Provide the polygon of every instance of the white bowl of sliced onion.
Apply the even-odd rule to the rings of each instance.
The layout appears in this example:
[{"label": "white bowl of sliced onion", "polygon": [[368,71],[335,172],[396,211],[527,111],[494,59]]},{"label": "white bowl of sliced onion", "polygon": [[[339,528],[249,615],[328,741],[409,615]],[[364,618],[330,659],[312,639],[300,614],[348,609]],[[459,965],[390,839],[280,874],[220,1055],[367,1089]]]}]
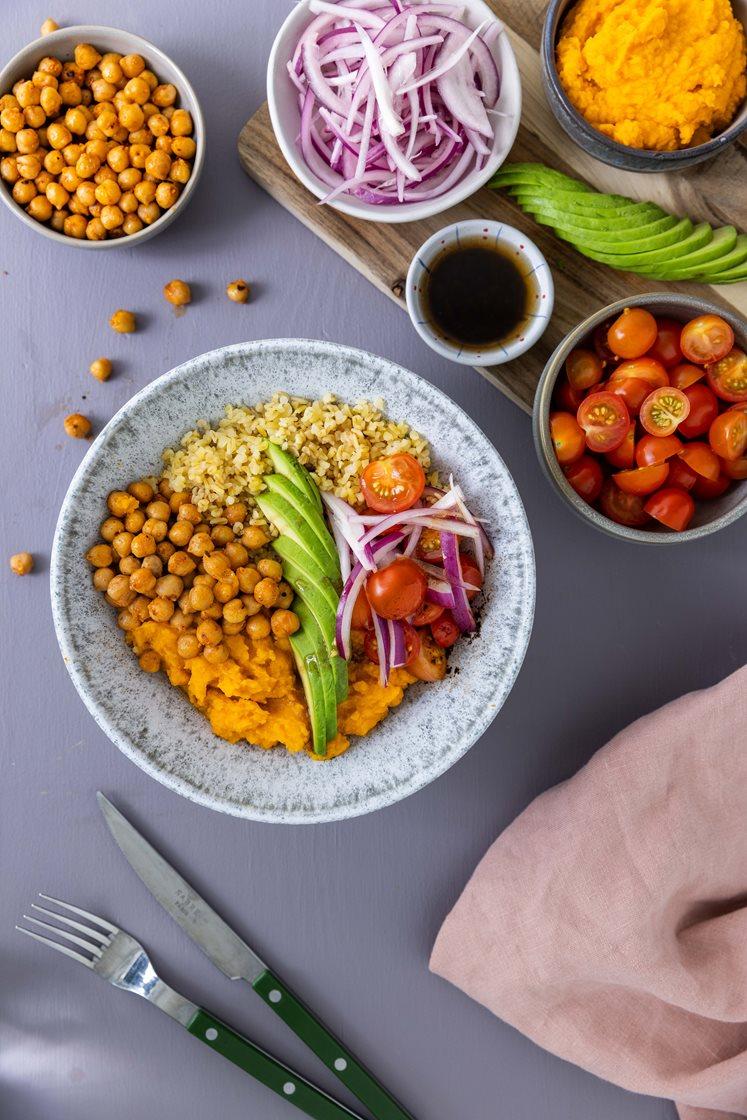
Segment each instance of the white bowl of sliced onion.
[{"label": "white bowl of sliced onion", "polygon": [[321,201],[346,214],[364,219],[394,223],[429,218],[464,200],[486,183],[505,160],[515,140],[521,114],[521,86],[517,63],[504,26],[483,0],[452,4],[427,0],[301,0],[284,22],[274,42],[268,63],[267,92],[270,115],[278,144],[297,178]]}]

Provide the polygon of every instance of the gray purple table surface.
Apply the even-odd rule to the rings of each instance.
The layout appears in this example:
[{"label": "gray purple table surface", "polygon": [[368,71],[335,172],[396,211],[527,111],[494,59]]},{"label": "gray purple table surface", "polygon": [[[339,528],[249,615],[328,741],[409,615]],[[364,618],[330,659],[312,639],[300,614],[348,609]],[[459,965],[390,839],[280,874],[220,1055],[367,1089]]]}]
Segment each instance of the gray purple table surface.
[{"label": "gray purple table surface", "polygon": [[[4,437],[0,446],[2,777],[0,784],[0,1110],[4,1120],[94,1120],[102,1116],[279,1120],[294,1115],[288,1106],[133,999],[14,933],[13,923],[39,890],[76,902],[123,925],[142,938],[169,981],[331,1091],[338,1085],[247,988],[227,982],[146,893],[104,831],[94,794],[101,788],[139,823],[421,1120],[670,1120],[673,1105],[628,1094],[545,1053],[427,970],[427,960],[438,927],[488,844],[539,792],[570,776],[625,723],[686,691],[711,684],[743,663],[747,646],[744,567],[747,521],[685,548],[648,549],[614,542],[579,522],[552,494],[536,461],[527,417],[470,369],[446,363],[427,349],[395,306],[245,178],[236,159],[236,133],[263,96],[265,61],[277,26],[289,8],[285,0],[187,0],[162,6],[146,0],[75,2],[55,10],[3,0],[3,59],[36,35],[43,18],[124,26],[154,41],[183,66],[199,94],[208,124],[207,170],[189,210],[168,231],[139,249],[90,254],[45,242],[3,211],[0,215],[0,324]],[[48,558],[59,505],[87,445],[64,436],[63,416],[78,409],[92,416],[97,430],[137,389],[190,356],[229,343],[277,335],[326,338],[381,353],[430,379],[469,411],[499,449],[518,483],[535,538],[538,584],[535,628],[523,669],[505,707],[484,737],[454,769],[421,793],[381,813],[348,822],[310,827],[271,826],[222,816],[183,800],[150,780],[111,745],[79,702],[56,647],[48,596]],[[175,276],[191,282],[195,299],[179,319],[161,298],[162,284]],[[138,311],[142,329],[132,337],[112,335],[106,320],[117,306]],[[37,554],[37,574],[20,580],[8,571],[6,556],[23,548]],[[227,302],[224,284],[239,275],[251,281],[255,298],[246,308]],[[103,353],[117,360],[117,376],[100,385],[85,372],[91,359]]]}]

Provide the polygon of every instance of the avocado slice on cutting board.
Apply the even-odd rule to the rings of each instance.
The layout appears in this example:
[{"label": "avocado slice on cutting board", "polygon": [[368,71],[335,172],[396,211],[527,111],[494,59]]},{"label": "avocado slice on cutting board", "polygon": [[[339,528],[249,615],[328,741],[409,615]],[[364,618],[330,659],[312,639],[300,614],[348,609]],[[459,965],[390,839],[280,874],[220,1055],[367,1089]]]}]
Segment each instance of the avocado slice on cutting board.
[{"label": "avocado slice on cutting board", "polygon": [[331,534],[324,522],[322,515],[302,490],[295,486],[285,475],[273,474],[265,477],[265,483],[269,492],[283,499],[294,508],[298,515],[306,522],[316,535],[320,544],[327,554],[332,563],[339,572],[339,561],[338,552]]},{"label": "avocado slice on cutting board", "polygon": [[[703,247],[693,251],[682,257],[678,256],[671,262],[671,269],[679,272],[686,269],[692,271],[693,275],[698,275],[711,269],[718,269],[721,261],[730,256],[737,245],[738,235],[734,226],[717,229],[710,242]],[[655,266],[649,266],[642,263],[641,268],[645,275],[650,271],[655,271],[659,276],[669,272],[670,268],[668,263]]]},{"label": "avocado slice on cutting board", "polygon": [[606,232],[582,230],[573,227],[569,224],[561,228],[563,238],[581,249],[612,255],[618,254],[629,255],[636,253],[642,254],[680,244],[693,233],[692,223],[686,218],[664,230],[653,233],[647,232],[650,227],[643,226],[636,230],[629,229],[623,234],[617,232],[613,235]]},{"label": "avocado slice on cutting board", "polygon": [[673,261],[671,267],[667,266],[666,275],[662,272],[662,278],[675,280],[684,279],[701,279],[707,283],[717,283],[723,272],[740,268],[747,259],[747,235],[742,234],[738,236],[732,249],[724,255],[705,263],[695,264],[684,258]]},{"label": "avocado slice on cutting board", "polygon": [[656,204],[635,201],[624,196],[558,190],[553,188],[540,190],[533,188],[510,188],[509,193],[522,205],[550,205],[566,212],[597,213],[603,216],[609,212],[628,211],[640,211]]},{"label": "avocado slice on cutting board", "polygon": [[592,192],[592,188],[584,182],[566,175],[542,164],[523,162],[504,164],[494,175],[490,182],[490,187],[500,187],[517,180],[555,185],[563,189],[574,190],[588,193]]},{"label": "avocado slice on cutting board", "polygon": [[270,442],[267,449],[268,455],[271,460],[276,473],[284,476],[304,493],[321,514],[323,510],[323,505],[319,489],[308,472],[296,458],[278,444]]},{"label": "avocado slice on cutting board", "polygon": [[257,504],[268,521],[274,525],[282,536],[290,538],[333,583],[337,584],[340,579],[339,563],[336,556],[333,560],[314,530],[293,505],[280,495],[269,491],[256,496]]},{"label": "avocado slice on cutting board", "polygon": [[[676,268],[676,259],[709,244],[713,237],[712,227],[707,223],[701,223],[680,241],[667,247],[649,252],[632,252],[613,254],[596,252],[585,247],[583,252],[590,258],[620,269],[657,268],[672,262],[672,267]],[[682,222],[689,222],[687,218]]]},{"label": "avocado slice on cutting board", "polygon": [[545,209],[527,212],[539,223],[561,231],[561,236],[566,237],[566,231],[577,231],[581,234],[588,232],[590,236],[604,236],[610,240],[624,240],[639,232],[654,235],[674,227],[679,223],[679,219],[671,215],[665,215],[652,206],[650,215],[635,214],[633,217],[621,216],[602,218],[576,214],[571,216],[556,209]]}]

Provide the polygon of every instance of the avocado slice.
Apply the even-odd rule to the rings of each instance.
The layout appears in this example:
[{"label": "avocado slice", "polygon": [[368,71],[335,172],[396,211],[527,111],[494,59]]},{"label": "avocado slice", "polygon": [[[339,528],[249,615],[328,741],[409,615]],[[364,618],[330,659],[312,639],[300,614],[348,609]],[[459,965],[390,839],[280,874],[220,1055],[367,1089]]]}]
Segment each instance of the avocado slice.
[{"label": "avocado slice", "polygon": [[541,190],[534,188],[512,188],[509,192],[520,204],[529,206],[533,205],[540,206],[549,204],[567,213],[594,213],[603,216],[609,212],[626,211],[642,211],[655,204],[640,202],[622,196],[551,189]]},{"label": "avocado slice", "polygon": [[554,184],[564,189],[587,192],[591,192],[592,188],[587,184],[541,164],[525,162],[518,162],[505,165],[496,172],[490,183],[490,187],[501,187],[518,179],[523,181]]},{"label": "avocado slice", "polygon": [[539,224],[547,225],[560,231],[560,235],[564,237],[570,232],[587,233],[591,236],[603,235],[610,240],[626,240],[640,230],[642,235],[647,233],[656,234],[672,228],[679,223],[679,219],[670,215],[666,215],[652,207],[652,212],[649,216],[636,214],[632,218],[626,216],[601,218],[575,214],[571,217],[559,210],[547,209],[528,211]]},{"label": "avocado slice", "polygon": [[676,223],[663,231],[651,234],[646,231],[651,227],[643,226],[636,230],[629,229],[622,234],[609,235],[605,232],[574,229],[569,225],[563,228],[562,235],[564,239],[582,249],[611,255],[620,254],[642,254],[677,245],[685,240],[693,231],[692,223],[687,219]]},{"label": "avocado slice", "polygon": [[272,462],[275,472],[286,477],[316,506],[319,513],[324,511],[319,489],[308,472],[295,457],[278,444],[270,442],[267,449],[268,455]]},{"label": "avocado slice", "polygon": [[318,582],[326,581],[330,582],[321,565],[316,562],[307,551],[294,540],[287,536],[281,536],[271,541],[271,546],[285,564],[292,564],[301,569]]},{"label": "avocado slice", "polygon": [[[311,603],[310,594],[322,600],[323,604],[314,612],[321,622],[322,612],[328,618],[331,614],[332,621],[331,632],[334,641],[335,620],[339,601],[339,597],[333,585],[327,576],[308,569],[303,558],[300,565],[293,560],[284,560],[283,564],[284,578],[289,582],[296,592],[304,597],[307,602]],[[303,582],[303,589],[296,586]]]},{"label": "avocado slice", "polygon": [[719,283],[724,272],[729,272],[742,267],[747,259],[747,235],[742,234],[737,237],[734,248],[728,253],[706,264],[689,266],[686,260],[673,260],[671,270],[667,266],[665,279],[701,279],[707,283]]},{"label": "avocado slice", "polygon": [[[714,234],[710,242],[702,248],[695,250],[683,257],[677,257],[672,262],[672,269],[678,272],[686,269],[691,270],[696,274],[718,268],[721,261],[732,254],[732,250],[737,246],[738,236],[734,226],[719,228]],[[669,271],[669,265],[666,263],[650,269],[662,274]],[[645,271],[649,272],[649,267],[645,265]]]},{"label": "avocado slice", "polygon": [[[306,635],[308,641],[305,645],[305,661],[315,665],[320,675],[324,707],[325,732],[324,751],[318,750],[315,737],[314,742],[315,753],[322,754],[326,753],[326,745],[337,733],[337,682],[336,673],[322,632],[313,613],[302,600],[295,604],[295,611],[301,624],[299,633]],[[311,713],[310,708],[313,727],[315,713]],[[292,634],[291,639],[297,636]]]},{"label": "avocado slice", "polygon": [[313,752],[322,756],[327,754],[327,724],[326,701],[319,656],[312,636],[302,629],[289,637],[290,643],[304,691],[311,724]]},{"label": "avocado slice", "polygon": [[320,544],[327,554],[332,564],[339,568],[338,552],[333,539],[323,520],[322,515],[306,495],[285,476],[276,474],[266,476],[264,481],[269,491],[285,500],[309,526],[317,536]]},{"label": "avocado slice", "polygon": [[[634,270],[648,268],[653,271],[655,266],[657,272],[671,261],[672,268],[676,268],[676,259],[710,243],[713,236],[712,227],[707,223],[701,223],[680,241],[667,247],[650,252],[632,252],[615,254],[601,253],[585,248],[584,253],[590,258],[620,269]],[[690,220],[684,219],[682,225],[684,231]]]},{"label": "avocado slice", "polygon": [[257,504],[266,518],[278,529],[279,533],[293,540],[334,584],[337,585],[340,579],[339,563],[336,557],[333,561],[317,535],[309,524],[298,512],[295,507],[278,494],[270,492],[266,492],[255,497]]}]

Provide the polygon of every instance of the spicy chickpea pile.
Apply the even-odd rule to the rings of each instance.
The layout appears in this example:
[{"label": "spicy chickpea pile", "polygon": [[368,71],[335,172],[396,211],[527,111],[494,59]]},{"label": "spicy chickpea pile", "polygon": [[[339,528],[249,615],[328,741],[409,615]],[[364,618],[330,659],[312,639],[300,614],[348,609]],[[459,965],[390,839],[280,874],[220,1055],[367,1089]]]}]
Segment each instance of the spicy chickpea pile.
[{"label": "spicy chickpea pile", "polygon": [[[85,556],[93,568],[93,584],[118,611],[117,622],[126,635],[148,620],[168,624],[179,632],[176,650],[184,661],[202,655],[210,664],[222,664],[230,654],[223,638],[243,632],[254,641],[272,636],[281,642],[300,628],[297,615],[290,609],[293,599],[292,589],[282,578],[282,564],[265,555],[252,559],[252,553],[261,553],[270,542],[262,529],[244,524],[248,509],[239,501],[225,508],[225,523],[211,524],[204,521],[189,492],[175,492],[164,478],[155,487],[148,481],[133,482],[126,491],[113,491],[106,500],[110,514],[100,527],[101,540]],[[142,669],[155,673],[162,667],[158,653],[147,649],[138,660]]]},{"label": "spicy chickpea pile", "polygon": [[191,114],[176,105],[179,93],[174,85],[160,82],[139,54],[100,53],[92,44],[76,45],[73,60],[44,57],[30,79],[18,81],[0,100],[0,173],[14,199],[31,217],[72,238],[96,241],[136,234],[174,206],[191,174],[196,147]]}]

